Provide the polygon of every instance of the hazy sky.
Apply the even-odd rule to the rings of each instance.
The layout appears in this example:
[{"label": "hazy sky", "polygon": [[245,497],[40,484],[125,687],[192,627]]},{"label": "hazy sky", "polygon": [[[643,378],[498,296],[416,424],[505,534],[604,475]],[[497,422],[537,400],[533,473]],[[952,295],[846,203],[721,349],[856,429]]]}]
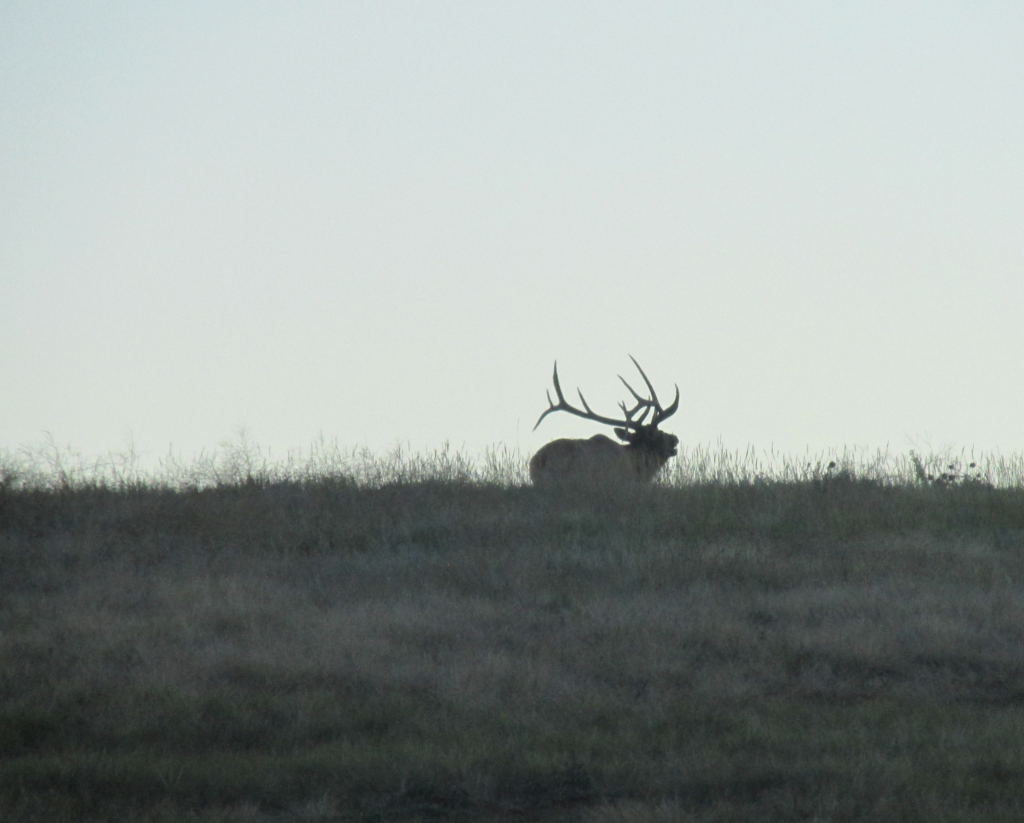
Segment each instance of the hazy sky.
[{"label": "hazy sky", "polygon": [[1024,4],[1017,2],[360,2],[60,2],[0,1],[0,448],[41,443],[44,431],[90,454],[119,449],[130,434],[144,454],[191,453],[233,437],[239,427],[278,454],[324,435],[345,445],[480,448],[501,443],[529,452],[553,437],[600,431],[565,414],[551,415],[535,433],[556,357],[565,388],[581,387],[594,409],[611,415],[636,356],[666,400],[678,381],[683,400],[668,429],[688,445],[714,441],[794,452],[848,446],[948,446],[1024,452]]}]

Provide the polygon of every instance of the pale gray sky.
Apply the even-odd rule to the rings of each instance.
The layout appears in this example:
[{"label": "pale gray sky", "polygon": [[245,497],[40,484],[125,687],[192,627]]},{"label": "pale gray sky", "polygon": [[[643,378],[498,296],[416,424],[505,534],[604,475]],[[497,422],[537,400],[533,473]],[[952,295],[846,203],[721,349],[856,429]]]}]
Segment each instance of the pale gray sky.
[{"label": "pale gray sky", "polygon": [[145,454],[191,453],[230,438],[240,426],[277,453],[308,445],[321,433],[348,445],[479,448],[502,443],[530,452],[550,438],[600,430],[566,415],[553,415],[533,434],[556,357],[566,389],[579,386],[597,410],[613,413],[634,354],[665,397],[680,384],[681,410],[666,428],[687,444],[714,442],[794,452],[832,447],[936,445],[1024,452],[1024,6],[1018,2],[513,2],[58,2],[0,1],[0,448],[41,442],[44,430],[90,454],[119,448],[130,432]]}]

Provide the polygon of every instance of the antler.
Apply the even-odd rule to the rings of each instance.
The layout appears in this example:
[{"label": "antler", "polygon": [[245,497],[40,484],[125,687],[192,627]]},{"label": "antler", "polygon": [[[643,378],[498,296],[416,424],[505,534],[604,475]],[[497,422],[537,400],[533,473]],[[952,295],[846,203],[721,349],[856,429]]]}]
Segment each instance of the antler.
[{"label": "antler", "polygon": [[623,402],[619,404],[629,420],[640,408],[644,409],[640,422],[645,418],[648,411],[653,408],[655,413],[650,426],[656,426],[677,411],[679,402],[679,392],[678,385],[675,386],[676,392],[674,401],[668,409],[662,409],[652,385],[642,368],[633,356],[629,355],[631,359],[643,378],[650,393],[650,399],[642,398],[619,374],[619,378],[636,400],[638,404],[628,413]]},{"label": "antler", "polygon": [[[615,427],[623,427],[637,431],[645,426],[656,427],[659,423],[677,411],[679,400],[679,392],[677,384],[675,400],[667,410],[663,410],[657,399],[654,389],[646,375],[635,359],[630,355],[651,393],[651,399],[642,398],[620,375],[619,378],[637,401],[636,406],[628,410],[624,402],[619,404],[625,419],[619,420],[598,415],[591,410],[580,390],[577,389],[584,410],[576,409],[564,399],[557,372],[557,360],[554,367],[553,381],[558,403],[552,403],[549,391],[547,397],[550,406],[540,417],[534,427],[534,431],[546,416],[555,411],[564,411],[577,416]],[[654,409],[654,416],[649,424],[644,423],[650,409]],[[637,412],[643,410],[638,419],[633,419]]]}]

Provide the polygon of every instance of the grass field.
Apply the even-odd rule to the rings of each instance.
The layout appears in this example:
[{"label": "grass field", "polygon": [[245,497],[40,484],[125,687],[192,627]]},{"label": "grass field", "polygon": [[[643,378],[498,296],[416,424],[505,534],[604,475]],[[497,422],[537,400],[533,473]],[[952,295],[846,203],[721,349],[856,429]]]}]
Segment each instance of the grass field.
[{"label": "grass field", "polygon": [[325,449],[275,465],[244,442],[184,466],[171,460],[146,476],[130,457],[89,463],[57,450],[3,455],[0,465],[0,821],[242,821],[431,820],[625,823],[690,821],[1019,821],[1024,819],[1024,486],[1019,460],[835,455],[799,461],[705,449],[682,454],[661,482],[648,487],[531,489],[520,456],[496,451],[475,462],[450,452],[382,457]]}]

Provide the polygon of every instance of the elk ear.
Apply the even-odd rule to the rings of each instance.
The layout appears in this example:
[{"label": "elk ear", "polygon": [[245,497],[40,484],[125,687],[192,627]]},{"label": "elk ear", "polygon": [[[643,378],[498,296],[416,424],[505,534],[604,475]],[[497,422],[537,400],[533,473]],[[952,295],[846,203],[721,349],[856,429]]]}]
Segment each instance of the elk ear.
[{"label": "elk ear", "polygon": [[628,429],[624,428],[615,428],[614,432],[619,438],[619,439],[624,441],[629,442],[630,438],[630,433]]}]

